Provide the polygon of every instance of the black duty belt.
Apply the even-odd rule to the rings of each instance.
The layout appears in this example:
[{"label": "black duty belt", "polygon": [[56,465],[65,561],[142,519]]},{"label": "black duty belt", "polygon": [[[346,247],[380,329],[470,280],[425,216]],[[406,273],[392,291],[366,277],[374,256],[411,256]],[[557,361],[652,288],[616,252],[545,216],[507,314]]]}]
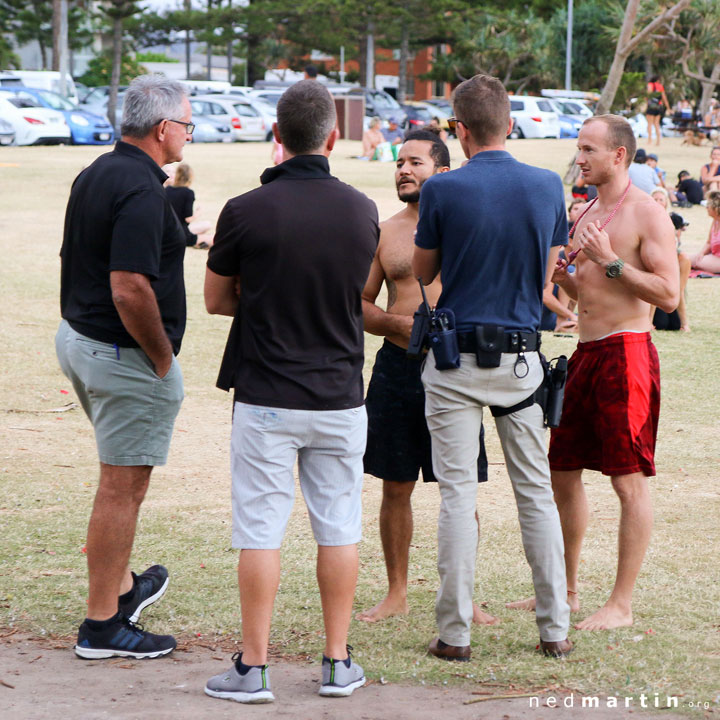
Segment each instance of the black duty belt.
[{"label": "black duty belt", "polygon": [[[503,343],[500,352],[505,353],[511,353],[530,352],[538,350],[541,344],[540,333],[536,332],[532,333],[522,332],[506,332],[501,335],[499,341]],[[458,346],[460,353],[475,353],[477,349],[477,341],[475,331],[457,332]]]}]

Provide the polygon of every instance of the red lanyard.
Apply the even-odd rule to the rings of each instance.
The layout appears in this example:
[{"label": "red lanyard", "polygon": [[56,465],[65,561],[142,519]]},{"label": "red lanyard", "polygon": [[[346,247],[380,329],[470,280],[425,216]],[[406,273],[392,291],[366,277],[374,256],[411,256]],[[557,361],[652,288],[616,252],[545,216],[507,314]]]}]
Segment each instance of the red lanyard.
[{"label": "red lanyard", "polygon": [[[619,209],[626,197],[629,191],[632,182],[628,180],[628,184],[618,202],[608,217],[599,227],[601,231],[609,224]],[[572,238],[575,230],[579,222],[592,207],[598,199],[597,195],[588,205],[587,207],[573,225],[569,233],[569,237]],[[568,264],[570,264],[578,255],[581,249],[581,248],[571,251],[567,257]]]}]

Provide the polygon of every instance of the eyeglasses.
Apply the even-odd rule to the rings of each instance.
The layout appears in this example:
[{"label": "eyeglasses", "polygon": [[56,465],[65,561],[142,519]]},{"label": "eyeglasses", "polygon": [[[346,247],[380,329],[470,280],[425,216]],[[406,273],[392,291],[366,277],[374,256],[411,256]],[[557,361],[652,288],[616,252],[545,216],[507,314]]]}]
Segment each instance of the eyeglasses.
[{"label": "eyeglasses", "polygon": [[454,133],[456,130],[458,123],[466,124],[464,122],[453,116],[454,117],[448,117],[447,120],[449,130]]},{"label": "eyeglasses", "polygon": [[171,119],[165,118],[164,120],[178,124],[184,125],[188,135],[192,135],[195,128],[195,124],[191,122],[187,122]]}]

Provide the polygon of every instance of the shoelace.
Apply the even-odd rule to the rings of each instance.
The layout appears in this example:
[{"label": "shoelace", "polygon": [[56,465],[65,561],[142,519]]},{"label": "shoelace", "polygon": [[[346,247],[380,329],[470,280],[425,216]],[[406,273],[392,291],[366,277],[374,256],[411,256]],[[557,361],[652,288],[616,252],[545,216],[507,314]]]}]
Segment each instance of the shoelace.
[{"label": "shoelace", "polygon": [[140,635],[144,634],[144,627],[142,623],[138,622],[132,622],[127,616],[122,616],[122,622],[133,632]]}]

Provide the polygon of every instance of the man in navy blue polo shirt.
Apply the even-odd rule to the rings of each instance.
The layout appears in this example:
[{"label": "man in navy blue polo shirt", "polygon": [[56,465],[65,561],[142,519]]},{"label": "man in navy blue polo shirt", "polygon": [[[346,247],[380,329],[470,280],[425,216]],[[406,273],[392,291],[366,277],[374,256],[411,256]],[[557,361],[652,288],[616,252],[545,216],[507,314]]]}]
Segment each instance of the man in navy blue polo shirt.
[{"label": "man in navy blue polo shirt", "polygon": [[[426,393],[426,415],[432,438],[433,466],[441,490],[438,561],[440,587],[435,605],[439,636],[430,644],[429,653],[445,659],[466,660],[470,657],[470,629],[478,528],[475,517],[477,479],[475,466],[483,407],[512,408],[531,396],[544,379],[538,351],[543,287],[551,275],[561,246],[568,242],[562,182],[555,173],[519,163],[505,149],[505,139],[511,128],[508,95],[499,80],[480,74],[458,86],[453,96],[457,135],[469,161],[462,169],[429,178],[422,190],[413,269],[426,285],[441,271],[443,287],[437,306],[454,312],[459,344],[459,367],[439,371],[429,356],[422,377]],[[543,653],[554,656],[566,655],[573,647],[567,637],[569,619],[561,528],[551,489],[541,407],[529,403],[520,410],[496,416],[496,425],[516,498],[525,553],[532,570],[537,599],[536,615]]]}]

